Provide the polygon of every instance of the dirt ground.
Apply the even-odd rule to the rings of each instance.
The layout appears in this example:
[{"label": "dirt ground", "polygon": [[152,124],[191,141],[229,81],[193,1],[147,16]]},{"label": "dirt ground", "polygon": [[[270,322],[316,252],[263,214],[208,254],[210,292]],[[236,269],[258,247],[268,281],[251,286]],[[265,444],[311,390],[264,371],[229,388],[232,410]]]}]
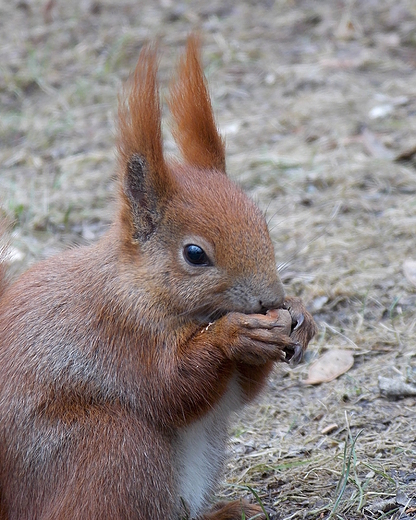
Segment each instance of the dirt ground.
[{"label": "dirt ground", "polygon": [[[229,0],[135,0],[0,0],[0,194],[5,212],[16,222],[13,233],[13,270],[18,270],[67,246],[96,240],[105,230],[111,218],[114,165],[114,122],[118,90],[135,64],[143,42],[158,36],[161,52],[160,81],[164,89],[189,31],[199,26],[204,38],[204,61],[219,125],[227,140],[228,173],[250,193],[267,214],[281,272],[288,294],[301,296],[315,316],[320,330],[303,364],[293,369],[279,365],[263,398],[239,417],[233,430],[227,474],[219,496],[248,496],[255,500],[251,487],[269,510],[270,519],[319,518],[359,519],[368,518],[408,519],[416,517],[416,353],[415,324],[416,290],[414,276],[403,269],[404,261],[416,258],[416,5],[413,0],[256,0],[237,2]],[[351,350],[354,356],[354,368],[330,383],[304,385],[310,364],[324,352],[339,348]],[[385,382],[406,383],[393,397]],[[166,152],[175,151],[166,123]]]}]

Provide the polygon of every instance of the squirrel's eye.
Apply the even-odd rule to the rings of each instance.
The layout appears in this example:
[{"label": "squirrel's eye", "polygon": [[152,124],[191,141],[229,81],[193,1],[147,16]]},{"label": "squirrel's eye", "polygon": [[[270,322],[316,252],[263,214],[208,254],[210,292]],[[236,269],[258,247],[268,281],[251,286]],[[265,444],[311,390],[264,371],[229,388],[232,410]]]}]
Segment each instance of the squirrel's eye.
[{"label": "squirrel's eye", "polygon": [[193,244],[189,244],[184,247],[184,257],[189,264],[193,265],[202,266],[206,266],[210,265],[210,261],[204,250],[200,246]]}]

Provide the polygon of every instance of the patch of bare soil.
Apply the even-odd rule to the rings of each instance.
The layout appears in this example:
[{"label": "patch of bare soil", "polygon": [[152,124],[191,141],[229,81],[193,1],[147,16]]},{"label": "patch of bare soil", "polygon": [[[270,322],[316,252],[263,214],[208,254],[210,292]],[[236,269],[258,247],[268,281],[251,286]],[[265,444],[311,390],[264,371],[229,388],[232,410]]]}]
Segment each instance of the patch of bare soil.
[{"label": "patch of bare soil", "polygon": [[[305,299],[321,328],[303,364],[294,369],[278,367],[263,398],[240,417],[233,432],[228,469],[221,495],[253,495],[246,486],[253,488],[273,518],[409,519],[416,516],[416,430],[414,389],[416,385],[415,286],[402,269],[405,259],[416,259],[416,4],[411,0],[322,1],[304,0],[219,1],[127,0],[76,0],[69,2],[38,0],[0,0],[0,193],[6,213],[17,221],[12,235],[15,271],[70,244],[96,240],[111,220],[114,162],[114,120],[117,92],[134,65],[143,42],[159,36],[162,52],[160,78],[164,88],[188,32],[198,25],[204,36],[204,61],[220,126],[227,139],[229,173],[255,198],[267,214],[287,292]],[[304,385],[310,364],[325,351],[338,348],[351,349],[355,362],[350,371],[332,382],[314,386]],[[167,130],[167,152],[176,150]]]}]

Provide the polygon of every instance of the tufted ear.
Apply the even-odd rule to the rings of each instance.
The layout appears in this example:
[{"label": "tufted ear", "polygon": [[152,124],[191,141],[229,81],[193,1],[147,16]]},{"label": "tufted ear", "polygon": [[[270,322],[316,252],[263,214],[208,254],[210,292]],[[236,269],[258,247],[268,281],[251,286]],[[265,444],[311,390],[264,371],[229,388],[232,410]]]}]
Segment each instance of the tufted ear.
[{"label": "tufted ear", "polygon": [[160,102],[157,79],[157,54],[154,48],[147,46],[142,49],[135,71],[128,82],[119,100],[118,139],[119,179],[120,183],[119,196],[121,221],[123,229],[131,240],[142,242],[146,241],[155,229],[162,213],[166,201],[173,191],[173,180],[163,155]]},{"label": "tufted ear", "polygon": [[171,86],[170,92],[169,107],[173,115],[175,125],[173,129],[173,135],[185,160],[191,165],[200,168],[209,169],[213,168],[225,172],[225,149],[224,142],[217,129],[214,118],[210,99],[201,64],[200,51],[200,38],[194,34],[188,38],[186,53],[179,64],[177,81]]}]

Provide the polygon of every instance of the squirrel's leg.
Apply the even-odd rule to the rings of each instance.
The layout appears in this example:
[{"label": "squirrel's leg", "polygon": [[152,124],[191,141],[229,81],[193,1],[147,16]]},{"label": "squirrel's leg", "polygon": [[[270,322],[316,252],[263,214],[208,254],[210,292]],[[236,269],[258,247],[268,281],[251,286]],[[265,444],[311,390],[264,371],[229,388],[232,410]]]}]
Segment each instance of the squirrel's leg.
[{"label": "squirrel's leg", "polygon": [[241,520],[243,517],[249,520],[254,517],[258,520],[264,520],[265,516],[261,507],[256,504],[251,504],[245,500],[237,500],[229,502],[220,502],[214,506],[211,510],[197,520]]}]

